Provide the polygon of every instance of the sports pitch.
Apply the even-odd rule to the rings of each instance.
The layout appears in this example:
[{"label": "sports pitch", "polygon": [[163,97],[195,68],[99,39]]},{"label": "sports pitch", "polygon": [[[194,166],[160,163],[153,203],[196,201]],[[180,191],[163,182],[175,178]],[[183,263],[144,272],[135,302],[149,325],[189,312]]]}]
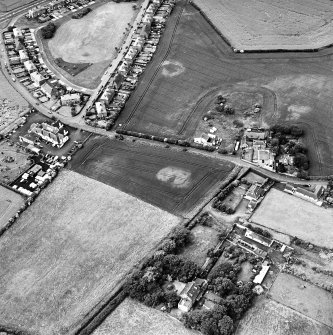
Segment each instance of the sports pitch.
[{"label": "sports pitch", "polygon": [[57,178],[21,216],[18,221],[0,238],[0,324],[4,327],[10,327],[38,335],[73,334],[90,314],[94,313],[103,299],[107,300],[123,281],[127,273],[150,252],[163,237],[181,221],[172,215],[109,186],[65,169]]},{"label": "sports pitch", "polygon": [[110,2],[93,10],[92,12],[80,19],[71,19],[58,28],[54,37],[49,42],[49,48],[54,58],[61,58],[65,61],[71,63],[96,63],[113,59],[116,54],[115,47],[119,46],[123,38],[125,30],[129,23],[133,20],[135,12],[132,7],[132,3],[120,3]]},{"label": "sports pitch", "polygon": [[253,222],[292,236],[296,236],[304,240],[320,246],[332,247],[333,232],[332,228],[333,218],[333,208],[326,209],[315,205],[311,203],[276,189],[271,189],[265,197],[263,201],[255,211],[251,218]]},{"label": "sports pitch", "polygon": [[69,168],[77,172],[112,186],[152,204],[177,215],[187,216],[207,196],[216,190],[219,182],[226,178],[233,168],[233,164],[226,161],[215,161],[206,157],[204,159],[200,156],[177,150],[165,148],[161,146],[145,145],[133,143],[129,140],[125,141],[109,140],[101,137],[88,140],[84,148],[78,152],[70,163]]}]

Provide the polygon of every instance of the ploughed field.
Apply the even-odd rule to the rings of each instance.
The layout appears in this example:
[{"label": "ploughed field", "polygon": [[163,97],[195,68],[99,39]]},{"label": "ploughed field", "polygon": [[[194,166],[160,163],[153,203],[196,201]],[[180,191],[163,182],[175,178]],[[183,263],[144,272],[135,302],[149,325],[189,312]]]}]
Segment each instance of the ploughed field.
[{"label": "ploughed field", "polygon": [[0,239],[0,323],[2,327],[7,327],[38,335],[72,334],[100,307],[100,303],[107,300],[122,283],[127,273],[150,252],[156,247],[157,243],[179,223],[180,219],[160,209],[109,186],[71,171],[63,170],[56,179],[21,216],[18,220]]},{"label": "ploughed field", "polygon": [[111,140],[100,137],[87,140],[83,149],[76,154],[69,166],[72,170],[110,185],[170,212],[180,215],[187,215],[201,202],[204,197],[209,195],[217,186],[231,171],[234,165],[228,162],[216,161],[186,152],[169,149],[159,146],[148,145],[146,146],[126,141]]},{"label": "ploughed field", "polygon": [[313,0],[295,0],[291,1],[285,0],[223,0],[196,0],[194,1],[216,27],[225,37],[233,47],[239,50],[296,50],[320,48],[329,45],[333,44],[333,36],[332,3],[328,0],[315,1]]},{"label": "ploughed field", "polygon": [[[281,53],[235,54],[206,20],[194,7],[180,0],[171,15],[160,43],[154,56],[140,79],[140,83],[129,99],[118,120],[127,129],[149,134],[181,138],[192,138],[203,115],[207,112],[202,101],[213,92],[229,90],[234,84],[250,87],[254,91],[258,87],[258,93],[268,89],[276,98],[265,101],[260,121],[262,125],[267,126],[277,123],[297,123],[305,129],[305,139],[311,161],[310,174],[317,175],[331,174],[333,167],[333,149],[330,145],[333,141],[333,119],[331,115],[331,94],[333,83],[333,76],[329,71],[333,66],[333,57],[329,48],[316,53]],[[266,106],[268,102],[277,106]]]}]

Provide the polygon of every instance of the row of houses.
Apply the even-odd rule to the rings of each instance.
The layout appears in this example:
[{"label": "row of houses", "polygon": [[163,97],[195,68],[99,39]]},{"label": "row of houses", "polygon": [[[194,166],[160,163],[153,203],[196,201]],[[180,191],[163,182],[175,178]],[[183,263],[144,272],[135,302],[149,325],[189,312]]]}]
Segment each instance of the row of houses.
[{"label": "row of houses", "polygon": [[88,111],[85,119],[88,124],[100,127],[106,127],[106,121],[111,120],[115,120],[124,106],[131,93],[135,88],[138,82],[138,77],[143,71],[155,52],[161,36],[167,18],[170,14],[175,3],[175,0],[151,0],[144,14],[138,27],[131,37],[131,43],[128,49],[118,67],[101,94],[95,103],[94,108]]},{"label": "row of houses", "polygon": [[6,42],[6,48],[10,69],[7,67],[7,71],[12,73],[12,77],[16,79],[23,85],[24,85],[31,94],[42,103],[50,101],[51,105],[59,107],[64,106],[71,106],[80,104],[82,100],[82,94],[77,92],[70,87],[66,87],[65,84],[58,80],[51,70],[49,70],[43,60],[37,43],[35,38],[33,29],[25,28],[14,28],[12,32],[8,31],[3,34],[4,39]]}]

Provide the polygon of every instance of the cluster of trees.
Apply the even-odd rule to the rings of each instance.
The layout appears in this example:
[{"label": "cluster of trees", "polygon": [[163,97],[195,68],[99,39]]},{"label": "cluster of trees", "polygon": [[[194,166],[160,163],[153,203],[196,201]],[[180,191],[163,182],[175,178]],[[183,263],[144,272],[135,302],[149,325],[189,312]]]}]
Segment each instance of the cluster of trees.
[{"label": "cluster of trees", "polygon": [[170,254],[172,253],[174,254],[178,252],[188,244],[191,242],[192,238],[192,234],[190,230],[186,228],[181,228],[176,230],[168,237],[170,238],[165,239],[160,248],[160,250],[163,250],[166,254]]},{"label": "cluster of trees", "polygon": [[46,39],[51,39],[54,35],[57,29],[57,27],[53,22],[49,22],[47,25],[41,28],[41,33],[43,38]]},{"label": "cluster of trees", "polygon": [[296,125],[280,125],[279,124],[272,126],[270,129],[274,135],[275,134],[278,138],[281,135],[290,135],[294,137],[300,137],[304,135],[304,133],[303,129],[302,129]]},{"label": "cluster of trees", "polygon": [[220,113],[224,113],[227,115],[231,115],[235,113],[235,111],[230,105],[226,104],[226,97],[225,99],[222,95],[218,95],[216,98],[215,102],[215,106],[214,108],[216,112]]},{"label": "cluster of trees", "polygon": [[233,326],[235,321],[240,319],[244,313],[250,306],[254,295],[252,289],[254,284],[250,283],[247,283],[241,286],[237,286],[237,274],[240,270],[240,266],[227,262],[223,263],[212,272],[208,278],[209,282],[208,288],[223,298],[215,309],[206,311],[204,310],[195,310],[183,315],[183,322],[186,327],[201,331],[205,335],[230,335],[233,330]]},{"label": "cluster of trees", "polygon": [[174,279],[186,282],[195,279],[200,273],[200,268],[193,262],[188,260],[184,260],[178,256],[173,254],[167,254],[162,250],[160,250],[151,258],[146,262],[142,270],[135,273],[132,276],[125,284],[123,288],[126,293],[132,298],[138,300],[148,306],[154,307],[160,304],[166,304],[170,308],[176,307],[180,299],[174,291],[165,292],[162,288],[162,286],[170,275]]},{"label": "cluster of trees", "polygon": [[231,184],[219,192],[219,193],[215,198],[212,204],[212,207],[219,210],[219,211],[224,212],[228,214],[232,214],[236,211],[234,209],[224,202],[225,199],[238,184],[238,182],[232,182]]},{"label": "cluster of trees", "polygon": [[270,232],[260,227],[257,227],[250,224],[245,225],[251,230],[256,233],[263,236],[268,238],[272,238],[272,236]]}]

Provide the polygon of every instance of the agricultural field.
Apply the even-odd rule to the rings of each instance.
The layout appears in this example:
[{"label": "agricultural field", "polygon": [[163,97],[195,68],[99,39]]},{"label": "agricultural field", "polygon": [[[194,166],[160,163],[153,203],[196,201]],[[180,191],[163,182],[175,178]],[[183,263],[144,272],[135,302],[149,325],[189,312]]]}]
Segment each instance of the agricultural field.
[{"label": "agricultural field", "polygon": [[127,298],[121,303],[111,315],[107,317],[103,323],[91,334],[94,335],[133,335],[131,334],[140,335],[198,335],[198,332],[185,328],[182,323],[166,314],[156,309],[150,308],[136,301]]},{"label": "agricultural field", "polygon": [[0,12],[5,12],[10,11],[22,6],[27,5],[37,0],[0,0]]},{"label": "agricultural field", "polygon": [[273,1],[273,0],[266,1],[254,0],[249,1],[239,0],[235,1],[229,0],[222,2],[218,0],[195,0],[195,2],[201,9],[213,24],[229,42],[233,47],[239,50],[298,50],[319,48],[333,44],[332,31],[333,33],[333,23],[331,19],[332,7],[329,0],[318,1],[308,0],[298,0],[291,2],[284,0]]},{"label": "agricultural field", "polygon": [[2,183],[9,184],[12,182],[30,166],[31,162],[29,158],[29,154],[24,151],[20,148],[8,143],[10,142],[0,141],[0,180]]},{"label": "agricultural field", "polygon": [[202,266],[205,262],[207,255],[208,250],[215,247],[219,243],[218,236],[218,231],[213,228],[204,226],[197,224],[191,231],[193,235],[193,241],[188,245],[186,247],[180,255],[184,258],[195,262],[198,266]]},{"label": "agricultural field", "polygon": [[121,284],[128,272],[150,252],[172,228],[179,224],[180,219],[172,215],[109,186],[71,171],[63,170],[56,179],[20,217],[16,223],[2,237],[0,241],[1,264],[0,271],[0,305],[1,327],[18,327],[26,332],[38,335],[51,335],[74,334],[85,318],[96,311],[103,299],[107,300]]},{"label": "agricultural field", "polygon": [[110,185],[152,204],[177,215],[189,216],[192,210],[217,189],[218,185],[231,171],[234,166],[231,162],[215,161],[207,158],[203,160],[200,156],[177,150],[164,148],[160,146],[150,145],[146,146],[128,141],[109,140],[102,137],[95,137],[86,142],[85,147],[76,154],[69,166],[72,170]]},{"label": "agricultural field", "polygon": [[245,315],[241,321],[236,331],[235,335],[298,335],[302,334],[321,335],[332,335],[332,329],[291,309],[272,300],[268,299],[263,299],[263,300],[255,304]]},{"label": "agricultural field", "polygon": [[256,223],[289,235],[298,237],[314,244],[327,247],[332,247],[333,231],[332,232],[333,212],[332,208],[327,209],[315,205],[309,202],[275,189],[271,189],[267,194],[262,202],[252,215],[251,220]]},{"label": "agricultural field", "polygon": [[[277,123],[292,122],[300,125],[305,131],[304,141],[309,150],[310,164],[310,174],[315,175],[331,174],[333,166],[333,149],[329,147],[333,140],[333,120],[331,116],[331,94],[333,83],[333,78],[326,70],[333,67],[333,57],[328,49],[315,53],[281,53],[235,54],[198,11],[189,4],[185,5],[185,1],[180,0],[169,19],[158,49],[142,76],[138,87],[132,94],[118,120],[126,129],[150,134],[181,138],[193,138],[202,119],[209,109],[210,99],[204,104],[205,98],[221,92],[234,93],[229,90],[234,87],[237,93],[244,86],[245,93],[250,86],[259,93],[265,91],[262,111],[258,123],[264,126],[269,126]],[[223,124],[220,135],[227,141],[230,136],[228,128],[223,134]]]},{"label": "agricultural field", "polygon": [[301,280],[301,279],[285,273],[280,273],[274,283],[270,291],[270,295],[272,299],[301,313],[332,328],[333,330],[333,297],[331,293]]},{"label": "agricultural field", "polygon": [[4,228],[8,222],[9,219],[14,215],[15,215],[17,211],[20,207],[24,205],[24,198],[20,195],[15,192],[8,189],[0,185],[0,229]]}]

